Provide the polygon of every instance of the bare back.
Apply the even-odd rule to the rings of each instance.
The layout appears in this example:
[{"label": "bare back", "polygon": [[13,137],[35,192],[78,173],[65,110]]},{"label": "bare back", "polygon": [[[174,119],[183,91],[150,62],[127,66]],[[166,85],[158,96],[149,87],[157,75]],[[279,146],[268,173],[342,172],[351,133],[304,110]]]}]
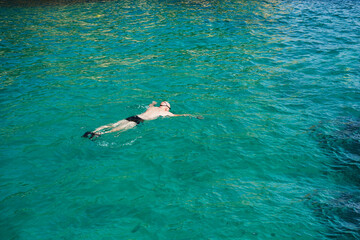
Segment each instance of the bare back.
[{"label": "bare back", "polygon": [[164,110],[164,108],[151,106],[143,113],[138,115],[136,115],[144,120],[152,120],[156,119],[161,116],[174,116],[174,114],[168,111]]}]

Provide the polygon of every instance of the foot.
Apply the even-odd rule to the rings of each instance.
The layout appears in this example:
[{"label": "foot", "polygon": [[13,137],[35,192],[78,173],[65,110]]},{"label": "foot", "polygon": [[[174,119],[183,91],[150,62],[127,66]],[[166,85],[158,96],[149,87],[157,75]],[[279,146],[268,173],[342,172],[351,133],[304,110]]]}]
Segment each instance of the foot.
[{"label": "foot", "polygon": [[93,139],[95,136],[95,138],[101,135],[101,133],[91,132],[91,136],[90,139]]}]

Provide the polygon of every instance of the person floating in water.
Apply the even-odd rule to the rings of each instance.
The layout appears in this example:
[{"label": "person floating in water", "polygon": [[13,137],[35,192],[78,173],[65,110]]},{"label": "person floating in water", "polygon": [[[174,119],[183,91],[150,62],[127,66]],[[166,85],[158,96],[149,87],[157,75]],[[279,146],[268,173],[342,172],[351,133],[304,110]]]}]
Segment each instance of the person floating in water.
[{"label": "person floating in water", "polygon": [[[144,113],[126,118],[115,123],[107,125],[102,126],[98,128],[93,131],[89,131],[85,133],[82,137],[89,138],[91,139],[95,137],[99,136],[103,134],[110,133],[118,131],[124,131],[130,129],[143,122],[149,120],[154,120],[161,116],[163,117],[167,116],[171,117],[182,116],[192,116],[202,120],[202,116],[194,116],[190,114],[174,114],[170,112],[170,104],[166,101],[161,102],[159,108],[154,106],[158,103],[154,101],[149,105],[149,107]],[[105,128],[106,130],[102,132]]]}]

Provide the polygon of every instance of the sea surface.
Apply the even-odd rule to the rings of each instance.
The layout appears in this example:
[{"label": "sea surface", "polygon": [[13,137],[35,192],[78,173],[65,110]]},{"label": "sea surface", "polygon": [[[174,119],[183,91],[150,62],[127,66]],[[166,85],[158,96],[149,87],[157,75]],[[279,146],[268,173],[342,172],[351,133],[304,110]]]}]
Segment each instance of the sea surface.
[{"label": "sea surface", "polygon": [[[297,240],[360,239],[360,2],[356,0],[253,0],[218,1],[214,0],[55,1],[16,1],[12,3],[2,0],[0,6],[0,237],[4,240],[83,239],[163,239],[167,240],[208,239],[292,239]],[[153,100],[170,102],[173,113],[201,115],[204,119],[191,117],[161,118],[143,123],[128,131],[104,135],[92,141],[81,137],[84,132],[144,112]]]}]

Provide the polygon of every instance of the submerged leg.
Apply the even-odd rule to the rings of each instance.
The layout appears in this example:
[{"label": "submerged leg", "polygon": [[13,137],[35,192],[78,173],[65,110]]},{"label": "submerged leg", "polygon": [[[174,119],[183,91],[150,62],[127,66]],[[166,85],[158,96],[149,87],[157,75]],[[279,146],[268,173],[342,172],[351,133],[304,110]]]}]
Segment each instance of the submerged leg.
[{"label": "submerged leg", "polygon": [[124,120],[123,120],[116,123],[116,127],[110,130],[103,133],[103,134],[108,133],[110,133],[118,131],[125,131],[129,129],[134,128],[137,124],[135,122]]},{"label": "submerged leg", "polygon": [[104,129],[108,128],[112,128],[117,127],[117,126],[126,124],[129,121],[125,120],[121,120],[115,123],[106,125],[99,127],[92,132],[98,132]]},{"label": "submerged leg", "polygon": [[96,132],[102,130],[106,128],[110,128],[113,126],[111,125],[106,125],[102,126],[94,130],[93,132]]},{"label": "submerged leg", "polygon": [[122,120],[121,120],[117,122],[112,124],[111,127],[116,127],[126,125],[129,121],[124,119]]},{"label": "submerged leg", "polygon": [[[84,133],[83,137],[91,139],[95,138],[101,135],[106,133],[110,133],[118,131],[125,131],[134,127],[138,124],[134,122],[126,120],[122,120],[110,125],[105,125],[98,128],[93,131],[88,131]],[[107,128],[112,128],[112,129],[107,131],[101,132],[100,131]]]}]

